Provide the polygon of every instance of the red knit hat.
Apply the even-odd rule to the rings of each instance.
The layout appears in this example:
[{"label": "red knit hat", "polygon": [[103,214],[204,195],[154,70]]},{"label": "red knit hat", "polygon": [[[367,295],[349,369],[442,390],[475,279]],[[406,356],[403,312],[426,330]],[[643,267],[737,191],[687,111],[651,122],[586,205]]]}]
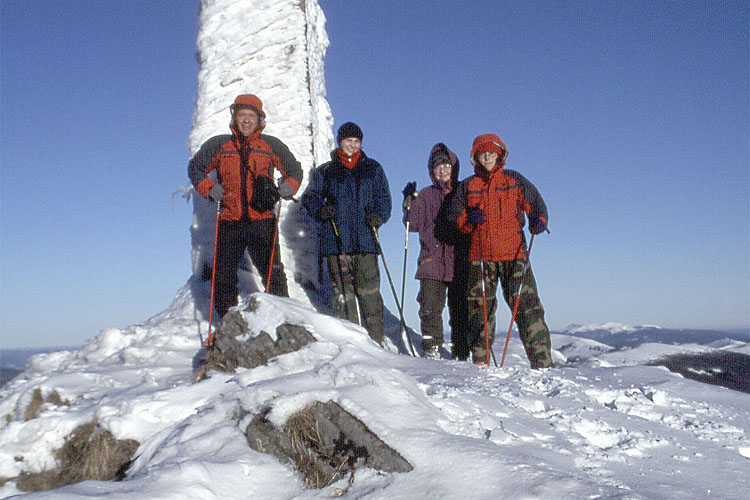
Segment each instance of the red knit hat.
[{"label": "red knit hat", "polygon": [[476,166],[476,155],[486,152],[494,152],[498,154],[498,164],[503,167],[508,154],[507,147],[503,141],[495,134],[481,134],[474,139],[470,155],[472,164]]},{"label": "red knit hat", "polygon": [[230,109],[233,115],[239,109],[251,109],[255,111],[261,119],[266,117],[266,116],[262,109],[263,107],[262,101],[256,96],[252,94],[244,94],[236,96],[234,103],[230,105]]}]

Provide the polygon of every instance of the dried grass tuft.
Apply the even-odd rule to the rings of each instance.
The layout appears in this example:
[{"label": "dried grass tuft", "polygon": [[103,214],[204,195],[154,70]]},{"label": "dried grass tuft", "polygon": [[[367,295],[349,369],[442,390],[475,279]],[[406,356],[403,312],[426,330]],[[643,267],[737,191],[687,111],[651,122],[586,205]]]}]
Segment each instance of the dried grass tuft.
[{"label": "dried grass tuft", "polygon": [[292,453],[291,457],[299,472],[303,475],[307,488],[322,488],[334,482],[331,477],[321,471],[318,465],[321,454],[324,454],[324,447],[317,420],[309,406],[291,416],[284,427],[284,431],[288,437]]},{"label": "dried grass tuft", "polygon": [[[319,414],[311,405],[291,416],[285,425],[284,432],[289,440],[291,451],[291,457],[303,477],[308,488],[325,488],[354,470],[354,462],[348,451],[339,446],[332,447],[327,445],[320,427]],[[339,439],[343,439],[343,435],[339,435]]]},{"label": "dried grass tuft", "polygon": [[40,388],[36,388],[32,394],[32,398],[24,413],[24,421],[29,421],[39,416],[43,404],[48,403],[58,406],[70,406],[70,402],[62,399],[57,391],[53,390],[45,399]]},{"label": "dried grass tuft", "polygon": [[204,359],[201,360],[199,366],[195,371],[193,379],[194,383],[200,382],[206,378],[208,371],[213,370],[228,373],[234,372],[234,368],[227,364],[226,359],[218,349],[214,348],[210,348],[206,350]]},{"label": "dried grass tuft", "polygon": [[65,438],[65,445],[54,452],[58,468],[38,473],[23,472],[16,480],[18,488],[23,491],[44,491],[87,480],[115,481],[124,479],[126,472],[139,445],[138,441],[130,439],[122,440],[115,439],[111,432],[101,427],[96,420],[79,426]]}]

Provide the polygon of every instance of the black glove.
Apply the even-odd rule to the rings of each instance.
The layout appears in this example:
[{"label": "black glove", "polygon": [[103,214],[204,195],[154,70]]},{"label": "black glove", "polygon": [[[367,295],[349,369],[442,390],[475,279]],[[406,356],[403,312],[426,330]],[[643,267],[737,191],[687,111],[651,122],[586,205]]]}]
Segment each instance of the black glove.
[{"label": "black glove", "polygon": [[416,181],[412,181],[412,182],[407,183],[405,187],[402,191],[402,193],[405,198],[408,197],[414,197],[417,191],[417,185]]},{"label": "black glove", "polygon": [[216,203],[220,202],[223,198],[224,194],[224,189],[222,184],[216,182],[210,189],[207,195],[208,199]]},{"label": "black glove", "polygon": [[366,221],[367,225],[376,229],[380,227],[384,222],[383,218],[379,215],[375,213],[368,213],[366,216]]},{"label": "black glove", "polygon": [[404,197],[404,200],[402,205],[405,210],[409,210],[413,200],[416,196],[417,191],[416,187],[417,185],[415,181],[406,184],[405,188],[401,191]]},{"label": "black glove", "polygon": [[337,208],[333,205],[330,204],[322,206],[318,212],[318,217],[320,220],[325,222],[331,220],[335,219],[337,214]]},{"label": "black glove", "polygon": [[529,229],[532,234],[537,235],[545,231],[547,227],[546,221],[543,217],[539,216],[529,217]]},{"label": "black glove", "polygon": [[252,198],[250,203],[253,208],[260,212],[271,210],[280,198],[279,190],[278,189],[271,178],[264,176],[257,176],[255,180],[253,188]]},{"label": "black glove", "polygon": [[288,200],[292,198],[293,194],[293,187],[285,181],[280,184],[278,188],[278,192],[281,198]]}]

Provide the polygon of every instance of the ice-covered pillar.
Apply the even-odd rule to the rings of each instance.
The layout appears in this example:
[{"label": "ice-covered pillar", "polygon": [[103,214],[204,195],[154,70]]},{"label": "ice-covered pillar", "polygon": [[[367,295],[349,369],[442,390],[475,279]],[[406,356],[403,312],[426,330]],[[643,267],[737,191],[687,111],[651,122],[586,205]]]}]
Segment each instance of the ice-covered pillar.
[{"label": "ice-covered pillar", "polygon": [[[201,0],[197,46],[199,68],[197,100],[188,144],[191,157],[205,140],[215,135],[229,132],[229,107],[237,94],[254,93],[263,101],[267,124],[264,132],[282,139],[301,163],[305,174],[299,195],[308,183],[310,169],[328,160],[333,144],[332,126],[333,118],[326,97],[324,71],[324,56],[329,43],[325,27],[325,18],[317,0]],[[290,294],[293,298],[308,301],[311,290],[318,287],[317,237],[303,209],[296,203],[285,202],[282,207],[280,239],[282,258],[286,271]],[[210,278],[216,212],[215,207],[193,191],[194,216],[191,227],[193,282],[203,282]],[[244,292],[262,290],[256,273],[256,279],[239,283]]]}]

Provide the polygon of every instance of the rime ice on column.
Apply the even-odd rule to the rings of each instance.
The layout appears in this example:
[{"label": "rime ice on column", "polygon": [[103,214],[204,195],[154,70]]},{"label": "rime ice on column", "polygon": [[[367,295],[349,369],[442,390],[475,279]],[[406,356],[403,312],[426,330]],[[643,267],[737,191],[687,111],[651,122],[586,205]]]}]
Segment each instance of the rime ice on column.
[{"label": "rime ice on column", "polygon": [[[252,93],[261,97],[267,117],[265,133],[278,137],[287,145],[301,164],[305,174],[299,195],[306,186],[311,168],[326,161],[334,143],[332,132],[333,118],[326,97],[324,70],[324,56],[329,43],[325,27],[325,17],[316,0],[201,0],[197,54],[199,65],[197,100],[188,144],[191,156],[197,151],[203,142],[214,135],[228,133],[230,116],[228,108],[237,94]],[[281,253],[288,280],[290,297],[309,302],[307,290],[319,288],[318,278],[317,235],[299,204],[284,202],[281,215],[280,234]],[[194,213],[191,228],[193,273],[198,279],[212,262],[216,207],[194,192]],[[256,289],[243,292],[263,290],[256,272]]]}]

